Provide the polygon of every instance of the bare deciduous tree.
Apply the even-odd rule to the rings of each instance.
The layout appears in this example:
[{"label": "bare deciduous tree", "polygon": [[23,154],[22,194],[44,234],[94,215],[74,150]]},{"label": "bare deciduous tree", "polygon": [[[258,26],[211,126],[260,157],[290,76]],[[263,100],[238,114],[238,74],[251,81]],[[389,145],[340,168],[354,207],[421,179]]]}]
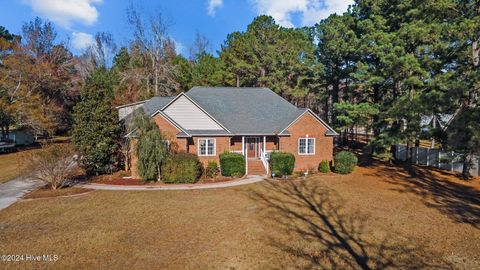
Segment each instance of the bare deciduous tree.
[{"label": "bare deciduous tree", "polygon": [[78,169],[75,150],[70,145],[48,145],[37,151],[30,151],[25,154],[24,161],[27,165],[28,174],[32,179],[36,179],[43,182],[53,189],[58,189],[63,187],[69,178],[73,176]]},{"label": "bare deciduous tree", "polygon": [[168,34],[169,25],[160,11],[156,11],[153,15],[149,16],[147,21],[141,20],[147,16],[142,15],[132,4],[127,10],[127,15],[128,21],[133,29],[133,36],[132,45],[136,47],[142,54],[148,64],[148,72],[143,73],[145,77],[147,85],[147,91],[151,93],[152,91],[150,88],[153,87],[153,94],[156,96],[163,95],[171,95],[179,88],[179,84],[175,79],[175,69],[170,60],[176,55],[174,42],[171,39]]},{"label": "bare deciduous tree", "polygon": [[209,53],[211,49],[210,43],[206,36],[198,32],[197,32],[195,37],[195,41],[189,49],[189,56],[191,61],[197,61],[198,59],[202,54]]}]

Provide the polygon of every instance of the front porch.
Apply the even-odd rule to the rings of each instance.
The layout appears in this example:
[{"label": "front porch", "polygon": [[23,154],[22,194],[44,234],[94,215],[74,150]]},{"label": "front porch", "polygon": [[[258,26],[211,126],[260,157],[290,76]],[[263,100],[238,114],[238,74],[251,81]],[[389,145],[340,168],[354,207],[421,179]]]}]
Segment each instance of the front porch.
[{"label": "front porch", "polygon": [[230,152],[240,153],[244,156],[246,160],[246,175],[257,174],[269,174],[269,159],[271,151],[279,151],[279,143],[280,141],[278,136],[270,136],[246,135],[244,136],[235,136],[230,139]]}]

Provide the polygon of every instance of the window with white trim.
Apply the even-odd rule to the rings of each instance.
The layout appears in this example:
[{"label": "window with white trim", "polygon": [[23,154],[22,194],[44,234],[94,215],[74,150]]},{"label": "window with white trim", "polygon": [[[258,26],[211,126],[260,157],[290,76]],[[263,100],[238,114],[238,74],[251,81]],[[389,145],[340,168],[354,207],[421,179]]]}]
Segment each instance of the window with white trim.
[{"label": "window with white trim", "polygon": [[299,138],[298,145],[298,153],[301,155],[311,155],[315,154],[315,138],[310,138],[306,137],[308,138]]},{"label": "window with white trim", "polygon": [[214,139],[198,139],[198,155],[201,156],[215,156],[216,144],[216,140]]}]

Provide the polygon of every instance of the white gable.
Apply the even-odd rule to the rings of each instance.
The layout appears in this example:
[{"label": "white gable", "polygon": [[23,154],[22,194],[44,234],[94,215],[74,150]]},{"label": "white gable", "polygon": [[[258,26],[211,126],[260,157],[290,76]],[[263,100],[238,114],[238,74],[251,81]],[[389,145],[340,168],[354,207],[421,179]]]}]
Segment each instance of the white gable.
[{"label": "white gable", "polygon": [[223,130],[223,128],[197,106],[189,100],[189,99],[182,95],[166,108],[163,112],[177,123],[183,128],[187,130]]}]

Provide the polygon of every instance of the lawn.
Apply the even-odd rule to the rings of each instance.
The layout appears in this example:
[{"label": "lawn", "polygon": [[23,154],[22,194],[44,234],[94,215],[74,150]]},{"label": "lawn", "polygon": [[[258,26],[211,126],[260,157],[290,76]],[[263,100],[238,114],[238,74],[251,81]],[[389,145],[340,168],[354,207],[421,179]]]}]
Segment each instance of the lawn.
[{"label": "lawn", "polygon": [[[0,154],[0,184],[21,176],[24,171],[24,166],[23,168],[24,160],[23,154],[27,151],[36,151],[40,146],[37,144],[25,147],[18,147],[19,152],[8,153],[4,154]],[[56,144],[61,143],[69,143],[69,137],[58,136],[54,138],[49,142]],[[45,143],[45,140],[40,140],[39,143]]]},{"label": "lawn", "polygon": [[0,212],[0,254],[56,254],[60,258],[55,262],[0,262],[0,267],[12,269],[42,268],[75,269],[286,269],[309,268],[342,269],[428,268],[433,269],[478,269],[480,262],[480,181],[463,182],[450,175],[418,168],[415,176],[406,173],[401,167],[373,166],[359,168],[351,175],[316,175],[305,180],[275,181],[224,189],[180,191],[94,191],[70,197],[62,197],[22,201]]},{"label": "lawn", "polygon": [[15,153],[1,154],[0,155],[0,184],[8,181],[18,177],[22,174],[22,156],[21,152],[13,152]]}]

